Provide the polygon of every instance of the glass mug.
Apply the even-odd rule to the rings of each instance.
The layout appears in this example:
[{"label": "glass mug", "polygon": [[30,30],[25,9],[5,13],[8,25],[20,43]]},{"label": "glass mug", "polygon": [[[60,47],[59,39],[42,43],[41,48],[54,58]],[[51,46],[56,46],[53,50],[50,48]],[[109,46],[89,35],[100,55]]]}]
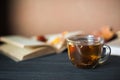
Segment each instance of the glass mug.
[{"label": "glass mug", "polygon": [[110,47],[104,44],[104,40],[103,38],[92,35],[75,35],[77,36],[72,36],[67,38],[67,44],[68,52],[68,56],[73,65],[74,65],[79,68],[95,68],[98,64],[102,64],[103,63],[109,58],[111,51]]}]

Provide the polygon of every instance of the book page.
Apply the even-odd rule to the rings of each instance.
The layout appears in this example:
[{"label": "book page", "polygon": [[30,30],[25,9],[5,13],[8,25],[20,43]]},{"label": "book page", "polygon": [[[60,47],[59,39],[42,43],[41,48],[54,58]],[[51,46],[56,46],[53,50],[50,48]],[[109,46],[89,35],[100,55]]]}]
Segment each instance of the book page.
[{"label": "book page", "polygon": [[0,49],[3,53],[4,52],[5,55],[18,62],[19,61],[20,61],[32,58],[45,55],[53,53],[55,53],[55,50],[51,47],[45,47],[31,48],[23,48],[16,46],[8,44],[4,44],[0,46]]},{"label": "book page", "polygon": [[43,46],[47,46],[45,45],[50,46],[45,43],[40,41],[38,41],[24,37],[20,36],[16,36],[12,35],[14,36],[6,36],[0,37],[0,41],[3,42],[14,45],[16,45],[16,46],[24,48],[25,47],[32,47]]},{"label": "book page", "polygon": [[106,43],[110,46],[111,50],[111,55],[113,55],[120,56],[120,38],[116,39],[108,43]]}]

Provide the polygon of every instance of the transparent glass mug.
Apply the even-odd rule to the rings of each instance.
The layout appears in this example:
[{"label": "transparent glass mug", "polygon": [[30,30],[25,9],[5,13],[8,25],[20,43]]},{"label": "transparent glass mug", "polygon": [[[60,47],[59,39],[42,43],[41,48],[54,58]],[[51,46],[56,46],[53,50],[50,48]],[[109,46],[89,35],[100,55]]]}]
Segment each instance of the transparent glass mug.
[{"label": "transparent glass mug", "polygon": [[97,37],[93,35],[75,35],[77,36],[72,36],[67,38],[67,44],[68,52],[68,56],[73,65],[74,65],[79,68],[94,68],[98,65],[103,63],[106,62],[107,59],[109,58],[111,51],[110,47],[104,44],[104,39],[100,37]]}]

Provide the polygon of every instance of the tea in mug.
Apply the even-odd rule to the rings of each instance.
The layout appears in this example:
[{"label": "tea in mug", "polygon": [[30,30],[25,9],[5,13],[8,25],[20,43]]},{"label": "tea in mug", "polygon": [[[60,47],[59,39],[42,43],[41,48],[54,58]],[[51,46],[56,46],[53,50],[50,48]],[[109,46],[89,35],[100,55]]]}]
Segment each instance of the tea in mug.
[{"label": "tea in mug", "polygon": [[[95,68],[98,64],[103,63],[109,58],[110,54],[111,51],[109,46],[105,45],[104,46],[104,41],[101,37],[97,37],[92,35],[76,35],[78,36],[73,36],[68,38],[67,40],[68,56],[71,61],[73,64],[74,65],[79,68]],[[103,48],[105,48],[105,52],[103,52]],[[102,56],[103,55],[105,56]]]},{"label": "tea in mug", "polygon": [[84,68],[88,68],[92,67],[98,63],[98,61],[100,58],[102,51],[101,49],[102,45],[101,44],[91,45],[77,45],[77,46],[73,44],[68,44],[68,52],[69,58],[74,65],[78,67]]}]

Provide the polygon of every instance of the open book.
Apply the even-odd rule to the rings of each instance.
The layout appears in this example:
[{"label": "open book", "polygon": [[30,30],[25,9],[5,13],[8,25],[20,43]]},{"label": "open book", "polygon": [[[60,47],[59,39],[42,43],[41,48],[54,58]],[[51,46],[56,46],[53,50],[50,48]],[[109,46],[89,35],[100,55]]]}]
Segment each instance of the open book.
[{"label": "open book", "polygon": [[106,43],[110,46],[111,50],[111,55],[120,56],[120,38],[117,39],[112,41],[108,43]]},{"label": "open book", "polygon": [[4,43],[1,45],[0,46],[0,52],[1,50],[3,54],[9,57],[15,61],[22,61],[28,59],[35,58],[35,57],[47,55],[55,53],[60,53],[66,49],[66,43],[65,39],[70,36],[72,35],[76,35],[81,34],[83,33],[78,31],[76,32],[69,32],[62,34],[64,33],[50,35],[46,35],[44,36],[48,39],[46,40],[48,41],[44,42],[36,40],[36,38],[35,37],[29,38],[21,36],[16,35],[4,36],[0,37],[0,41]]}]

